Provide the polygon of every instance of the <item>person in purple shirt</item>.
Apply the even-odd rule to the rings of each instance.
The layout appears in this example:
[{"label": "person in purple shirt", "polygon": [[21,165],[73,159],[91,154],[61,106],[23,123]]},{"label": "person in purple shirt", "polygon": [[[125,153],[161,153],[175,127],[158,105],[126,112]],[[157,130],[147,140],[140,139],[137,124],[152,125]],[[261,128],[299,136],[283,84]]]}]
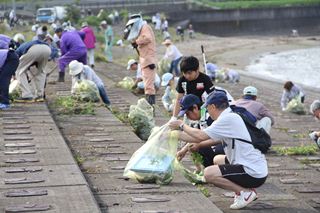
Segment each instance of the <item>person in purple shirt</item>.
[{"label": "person in purple shirt", "polygon": [[9,37],[4,35],[0,34],[0,110],[8,109],[10,106],[9,99],[9,95],[8,93],[10,81],[16,70],[19,64],[19,58],[15,51],[11,49],[9,49],[9,44],[11,40]]},{"label": "person in purple shirt", "polygon": [[87,49],[83,41],[85,34],[84,32],[72,31],[64,31],[64,33],[62,28],[57,28],[55,32],[58,36],[60,38],[60,42],[61,56],[59,59],[59,68],[60,70],[59,75],[58,82],[64,82],[65,70],[65,68],[71,61],[76,60],[83,63],[83,64],[87,64]]}]

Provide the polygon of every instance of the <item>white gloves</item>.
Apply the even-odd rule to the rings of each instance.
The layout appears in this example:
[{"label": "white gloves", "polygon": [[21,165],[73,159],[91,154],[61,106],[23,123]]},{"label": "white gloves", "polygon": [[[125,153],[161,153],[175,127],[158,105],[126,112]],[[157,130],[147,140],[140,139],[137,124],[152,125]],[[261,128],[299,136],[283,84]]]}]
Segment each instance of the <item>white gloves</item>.
[{"label": "white gloves", "polygon": [[176,121],[177,119],[177,117],[173,116],[172,116],[169,121],[169,123],[173,121]]},{"label": "white gloves", "polygon": [[282,111],[286,111],[286,108],[284,107],[283,106]]}]

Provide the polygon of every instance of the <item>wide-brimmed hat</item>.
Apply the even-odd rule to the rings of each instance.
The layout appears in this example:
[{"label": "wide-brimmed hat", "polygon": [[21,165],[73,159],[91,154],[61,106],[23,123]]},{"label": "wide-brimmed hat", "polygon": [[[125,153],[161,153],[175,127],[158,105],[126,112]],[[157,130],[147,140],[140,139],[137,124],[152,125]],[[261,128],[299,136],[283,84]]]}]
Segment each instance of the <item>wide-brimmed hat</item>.
[{"label": "wide-brimmed hat", "polygon": [[167,39],[163,42],[161,43],[164,45],[171,45],[172,43],[173,42],[169,39]]},{"label": "wide-brimmed hat", "polygon": [[131,66],[132,65],[136,63],[137,63],[137,61],[133,59],[130,59],[127,64],[127,70],[130,70]]},{"label": "wide-brimmed hat", "polygon": [[77,75],[82,72],[84,66],[83,63],[76,61],[78,60],[74,60],[70,62],[69,65],[69,74],[73,76]]}]

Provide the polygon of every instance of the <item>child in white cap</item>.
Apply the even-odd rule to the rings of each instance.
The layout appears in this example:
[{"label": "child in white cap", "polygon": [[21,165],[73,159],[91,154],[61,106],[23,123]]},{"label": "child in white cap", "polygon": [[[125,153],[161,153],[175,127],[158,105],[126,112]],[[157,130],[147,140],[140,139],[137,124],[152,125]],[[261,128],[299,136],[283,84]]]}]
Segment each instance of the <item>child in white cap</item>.
[{"label": "child in white cap", "polygon": [[175,79],[172,73],[166,73],[162,76],[162,80],[161,85],[162,86],[166,87],[164,95],[162,97],[162,102],[164,107],[168,112],[172,112],[174,105],[174,104],[176,97],[175,85],[176,85]]}]

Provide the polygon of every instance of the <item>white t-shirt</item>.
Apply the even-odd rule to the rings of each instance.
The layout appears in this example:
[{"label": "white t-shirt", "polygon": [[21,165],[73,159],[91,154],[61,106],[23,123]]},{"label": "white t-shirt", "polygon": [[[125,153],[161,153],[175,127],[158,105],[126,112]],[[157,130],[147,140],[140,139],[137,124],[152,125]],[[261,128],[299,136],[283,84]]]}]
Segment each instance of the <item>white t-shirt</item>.
[{"label": "white t-shirt", "polygon": [[171,45],[167,47],[166,52],[164,56],[164,59],[176,60],[180,58],[181,56],[182,58],[182,54],[181,53],[175,45],[171,44]]},{"label": "white t-shirt", "polygon": [[257,178],[261,178],[266,177],[268,173],[267,162],[264,155],[257,149],[254,148],[252,144],[246,143],[238,140],[234,140],[234,148],[233,146],[233,138],[238,138],[246,140],[251,141],[250,135],[241,117],[235,113],[232,113],[231,109],[227,107],[220,115],[208,128],[204,129],[204,132],[212,139],[216,141],[223,141],[223,147],[229,162],[233,165],[238,164],[243,165],[245,172],[251,176]]}]

